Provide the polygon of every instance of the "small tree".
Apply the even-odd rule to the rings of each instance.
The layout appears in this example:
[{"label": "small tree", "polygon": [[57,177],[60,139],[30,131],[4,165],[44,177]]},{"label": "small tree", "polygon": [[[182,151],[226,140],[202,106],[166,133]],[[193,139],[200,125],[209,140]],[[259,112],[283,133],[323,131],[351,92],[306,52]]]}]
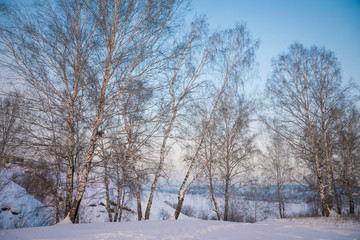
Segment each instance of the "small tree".
[{"label": "small tree", "polygon": [[224,189],[224,215],[223,220],[228,221],[229,202],[230,198],[236,194],[241,186],[241,181],[244,181],[254,168],[254,164],[251,163],[251,159],[256,151],[254,144],[255,134],[251,134],[249,130],[250,116],[253,112],[253,107],[251,103],[247,103],[243,98],[234,94],[223,106],[219,111],[220,124],[221,124],[219,137],[221,149],[218,161],[218,170],[223,181]]},{"label": "small tree", "polygon": [[354,186],[356,186],[356,178],[359,174],[359,166],[356,162],[359,156],[360,138],[360,115],[358,111],[354,108],[348,108],[350,109],[340,110],[340,108],[337,112],[336,129],[337,136],[335,152],[337,161],[337,165],[335,165],[339,178],[341,182],[341,186],[346,193],[346,196],[349,202],[349,213],[354,215],[355,211],[353,192]]},{"label": "small tree", "polygon": [[277,193],[279,213],[280,218],[286,218],[285,210],[285,206],[284,185],[288,182],[293,171],[293,165],[289,145],[288,147],[282,138],[277,133],[273,133],[271,136],[270,142],[266,148],[265,152],[262,153],[261,167],[265,176],[269,176],[270,179],[276,183],[277,189]]}]

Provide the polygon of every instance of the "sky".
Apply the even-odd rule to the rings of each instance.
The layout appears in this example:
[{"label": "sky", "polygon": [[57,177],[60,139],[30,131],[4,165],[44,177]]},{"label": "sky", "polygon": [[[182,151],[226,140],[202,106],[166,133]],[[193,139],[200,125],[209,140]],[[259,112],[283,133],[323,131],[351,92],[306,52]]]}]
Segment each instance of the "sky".
[{"label": "sky", "polygon": [[[256,54],[258,66],[257,77],[252,83],[252,85],[262,91],[265,85],[266,80],[271,74],[271,59],[275,57],[282,52],[286,52],[289,46],[296,41],[302,43],[306,48],[315,45],[319,47],[323,47],[334,52],[342,66],[344,83],[350,80],[360,84],[360,0],[192,0],[192,5],[193,13],[199,14],[206,14],[210,25],[210,29],[215,30],[225,28],[234,27],[236,22],[245,23],[252,34],[254,39],[260,40],[261,44]],[[29,3],[30,0],[17,0],[18,3]]]},{"label": "sky", "polygon": [[343,71],[343,81],[347,83],[350,79],[360,85],[360,0],[241,0],[192,0],[192,7],[195,14],[206,14],[211,29],[216,30],[224,28],[234,27],[236,22],[245,23],[250,31],[253,38],[260,40],[261,44],[256,54],[258,65],[258,78],[253,82],[253,86],[257,88],[261,91],[265,86],[266,79],[271,76],[271,59],[288,50],[289,46],[296,41],[303,44],[306,48],[314,45],[325,48],[334,52],[341,64]]}]

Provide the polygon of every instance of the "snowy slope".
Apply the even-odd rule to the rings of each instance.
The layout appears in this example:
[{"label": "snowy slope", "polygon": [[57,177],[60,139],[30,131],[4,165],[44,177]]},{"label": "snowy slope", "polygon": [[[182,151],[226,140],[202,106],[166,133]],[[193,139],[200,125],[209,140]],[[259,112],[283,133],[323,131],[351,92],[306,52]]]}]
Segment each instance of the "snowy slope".
[{"label": "snowy slope", "polygon": [[52,216],[52,210],[46,207],[32,196],[26,192],[26,190],[17,184],[10,180],[9,176],[12,174],[1,174],[2,176],[0,179],[0,184],[1,188],[0,195],[0,230],[5,229],[23,227],[27,227],[45,225],[51,225],[51,220],[49,220]]},{"label": "snowy slope", "polygon": [[[11,180],[13,175],[22,173],[21,169],[0,170],[0,230],[25,227],[42,226],[52,225],[54,222],[54,210],[45,206],[31,195],[23,188]],[[106,201],[105,198],[104,188],[102,184],[89,184],[84,195],[80,210],[80,223],[95,223],[108,222],[108,215],[105,206]],[[161,220],[169,218],[174,214],[174,209],[164,202],[170,195],[157,192],[154,198],[150,218],[152,220]],[[124,211],[122,221],[136,221],[137,214],[133,213]],[[143,216],[146,206],[149,192],[143,192],[142,196]],[[136,211],[136,201],[130,198],[126,203],[126,206]],[[179,219],[189,219],[189,217],[181,214]],[[177,196],[174,194],[170,194],[174,203]]]},{"label": "snowy slope", "polygon": [[57,226],[16,229],[0,231],[0,239],[19,239],[78,239],[88,240],[95,239],[120,239],[124,240],[145,239],[170,239],[174,240],[191,239],[199,239],[214,240],[225,239],[229,240],[234,239],[332,239],[360,239],[360,224],[355,222],[321,218],[314,219],[306,218],[307,219],[285,220],[270,220],[254,224],[244,223],[235,223],[216,221],[208,221],[196,220],[192,221],[184,220],[151,221],[133,222],[111,223],[104,223],[57,225]]}]

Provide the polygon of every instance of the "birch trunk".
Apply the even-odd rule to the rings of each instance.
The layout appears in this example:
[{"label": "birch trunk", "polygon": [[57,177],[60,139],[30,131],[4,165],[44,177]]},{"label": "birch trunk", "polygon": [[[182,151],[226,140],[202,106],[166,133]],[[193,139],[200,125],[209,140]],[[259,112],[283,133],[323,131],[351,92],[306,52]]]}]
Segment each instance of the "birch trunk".
[{"label": "birch trunk", "polygon": [[226,177],[225,182],[225,191],[224,198],[225,196],[224,209],[224,215],[223,219],[224,221],[228,221],[228,217],[229,205],[229,182],[228,177]]},{"label": "birch trunk", "polygon": [[[352,188],[351,183],[350,166],[352,158],[352,154],[354,150],[355,152],[354,142],[356,138],[353,133],[354,131],[353,127],[354,123],[354,112],[352,112],[351,118],[349,123],[348,125],[350,136],[349,135],[350,142],[346,148],[347,148],[347,152],[344,167],[345,167],[346,183],[347,190],[347,194],[349,201],[349,211],[350,215],[355,213],[354,208],[354,204]],[[359,210],[360,212],[360,207]]]},{"label": "birch trunk", "polygon": [[73,155],[74,151],[74,134],[73,117],[72,110],[69,115],[68,131],[67,146],[67,170],[66,185],[66,189],[65,208],[64,217],[66,217],[69,213],[72,206],[72,202],[73,192],[74,191],[73,187],[74,171],[75,173],[74,164],[74,159]]},{"label": "birch trunk", "polygon": [[230,145],[229,140],[230,142],[229,125],[227,120],[226,122],[226,153],[225,162],[226,160],[225,167],[225,191],[224,196],[225,200],[224,205],[224,216],[223,220],[228,222],[229,201],[229,194],[230,176],[230,170],[231,172],[230,165]]},{"label": "birch trunk", "polygon": [[141,221],[142,219],[142,214],[141,197],[139,182],[139,179],[137,175],[135,167],[133,154],[132,149],[131,151],[132,146],[130,146],[129,154],[130,166],[132,175],[134,180],[136,195],[137,209],[138,221]]},{"label": "birch trunk", "polygon": [[220,220],[221,220],[221,217],[217,202],[215,196],[213,187],[212,178],[211,176],[210,179],[210,187],[211,195],[214,206],[214,210],[217,216],[217,219]]},{"label": "birch trunk", "polygon": [[60,216],[60,203],[59,198],[60,200],[61,193],[59,193],[59,192],[61,188],[61,181],[60,168],[59,163],[56,163],[56,187],[55,204],[55,211],[56,217],[55,215],[56,221],[57,224],[59,222],[61,217]]},{"label": "birch trunk", "polygon": [[286,218],[285,205],[284,194],[283,185],[281,182],[280,189],[281,196],[282,212],[282,218]]},{"label": "birch trunk", "polygon": [[155,177],[151,186],[150,194],[149,196],[147,205],[145,213],[145,220],[149,220],[152,203],[154,194],[156,187],[156,185],[160,176],[160,174],[163,168],[165,157],[165,152],[166,144],[173,126],[176,118],[176,113],[177,109],[173,110],[173,115],[169,126],[164,136],[164,137],[160,152],[160,159],[158,167],[156,172]]},{"label": "birch trunk", "polygon": [[348,151],[347,158],[345,166],[346,181],[347,195],[349,202],[349,214],[353,214],[355,213],[354,208],[354,202],[352,194],[352,188],[350,178],[350,163],[351,153],[352,152]]},{"label": "birch trunk", "polygon": [[104,182],[105,188],[106,204],[105,208],[106,208],[108,214],[109,222],[112,222],[113,220],[111,212],[110,201],[111,201],[110,197],[109,188],[108,169],[108,166],[107,159],[105,159],[104,160],[105,156],[103,156],[103,160],[104,174]]},{"label": "birch trunk", "polygon": [[217,216],[217,220],[221,220],[221,215],[218,206],[215,196],[215,193],[213,183],[213,173],[212,164],[214,160],[213,145],[213,139],[211,135],[209,145],[207,145],[207,141],[205,141],[205,158],[208,163],[207,168],[208,175],[209,179],[210,190],[211,196],[212,201],[214,205],[214,210]]},{"label": "birch trunk", "polygon": [[97,115],[94,122],[92,129],[92,134],[90,140],[88,149],[84,165],[81,176],[81,179],[78,186],[77,191],[69,216],[72,222],[74,223],[77,217],[80,205],[86,186],[93,158],[94,152],[95,152],[96,144],[98,129],[100,125],[101,121],[100,117]]},{"label": "birch trunk", "polygon": [[281,199],[280,186],[278,181],[277,185],[277,189],[278,201],[278,206],[280,218],[283,218],[282,211],[282,203]]},{"label": "birch trunk", "polygon": [[208,165],[209,179],[210,189],[212,201],[214,205],[214,210],[217,216],[218,220],[221,220],[221,217],[217,202],[215,196],[215,194],[213,184],[212,169],[211,165],[212,165],[211,159]]},{"label": "birch trunk", "polygon": [[326,201],[324,183],[323,185],[323,180],[321,168],[319,161],[317,149],[317,147],[314,134],[312,128],[311,124],[309,124],[309,129],[311,137],[312,142],[312,146],[316,170],[317,179],[319,190],[319,194],[321,203],[322,211],[326,216],[329,216],[330,214],[330,209],[329,209]]},{"label": "birch trunk", "polygon": [[328,142],[328,137],[326,128],[325,123],[325,114],[322,110],[322,127],[324,142],[324,146],[326,162],[327,183],[328,205],[329,209],[331,212],[333,209],[333,202],[332,187],[331,168],[331,162],[329,149]]},{"label": "birch trunk", "polygon": [[119,217],[118,221],[121,222],[123,213],[123,207],[122,207],[125,201],[125,191],[123,191],[122,195],[122,199],[120,207]]},{"label": "birch trunk", "polygon": [[341,215],[342,213],[341,193],[342,194],[341,192],[339,196],[338,190],[341,190],[342,192],[341,188],[338,188],[335,183],[335,180],[333,171],[331,168],[331,175],[332,181],[334,192],[334,199],[336,203],[337,209],[337,213]]},{"label": "birch trunk", "polygon": [[178,194],[178,201],[177,206],[175,210],[174,216],[176,220],[178,219],[179,215],[180,215],[184,200],[185,195],[181,194]]},{"label": "birch trunk", "polygon": [[311,143],[313,159],[315,163],[315,168],[317,179],[319,190],[319,194],[321,203],[322,213],[329,217],[330,213],[330,210],[327,204],[325,194],[325,188],[324,186],[322,172],[319,160],[318,149],[317,147],[315,134],[314,132],[312,123],[310,119],[310,111],[308,103],[308,100],[307,89],[303,90],[305,98],[303,98],[307,100],[305,105],[304,106],[306,120],[305,123],[307,125],[307,129],[309,134],[311,138]]}]

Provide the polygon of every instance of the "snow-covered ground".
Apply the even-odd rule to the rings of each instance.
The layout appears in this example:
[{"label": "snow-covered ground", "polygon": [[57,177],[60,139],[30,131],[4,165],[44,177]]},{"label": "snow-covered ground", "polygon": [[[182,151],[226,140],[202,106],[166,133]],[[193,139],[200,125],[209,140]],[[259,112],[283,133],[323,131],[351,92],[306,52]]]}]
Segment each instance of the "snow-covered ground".
[{"label": "snow-covered ground", "polygon": [[[22,173],[15,169],[9,169],[6,171],[0,171],[0,230],[16,228],[43,226],[47,226],[55,223],[54,214],[54,209],[45,206],[31,195],[23,188],[11,180],[14,173]],[[80,211],[80,223],[100,223],[109,222],[104,202],[106,204],[104,189],[102,185],[94,184],[88,187],[83,199]],[[173,215],[175,210],[165,202],[175,203],[177,198],[177,194],[172,194],[156,192],[151,211],[150,220],[161,220],[169,218]],[[124,211],[122,221],[135,221],[137,216],[136,213]],[[136,211],[136,201],[132,199],[125,204],[130,208]],[[149,192],[144,192],[142,197],[142,206],[146,206]],[[178,219],[191,219],[182,213]],[[145,207],[143,207],[143,216],[145,213]],[[1,235],[0,240],[2,240]]]},{"label": "snow-covered ground", "polygon": [[[0,240],[13,239],[205,239],[209,240],[214,239],[360,239],[360,226],[359,222],[347,220],[336,216],[328,218],[309,218],[280,220],[276,219],[261,221],[267,218],[277,218],[276,203],[257,201],[257,223],[253,224],[245,223],[237,223],[218,221],[203,221],[180,214],[179,220],[161,220],[171,218],[175,210],[170,205],[177,203],[177,195],[173,193],[157,191],[155,195],[150,217],[150,221],[136,222],[136,214],[130,213],[124,216],[123,221],[119,223],[108,223],[108,217],[104,205],[103,186],[89,185],[82,204],[81,213],[81,224],[67,224],[44,227],[30,227],[42,225],[52,225],[53,219],[51,209],[46,207],[14,182],[10,180],[14,170],[1,174],[0,183]],[[206,216],[209,220],[215,216],[208,196],[200,194],[190,194],[185,197],[184,207],[189,206],[197,217]],[[240,198],[235,201],[234,208],[245,215],[254,215],[254,202]],[[288,203],[287,208],[287,213],[305,212],[309,206],[305,203]],[[142,206],[146,206],[148,192],[144,190]],[[131,208],[136,210],[135,201],[129,200],[126,204]],[[269,211],[262,213],[262,210],[274,209]],[[16,229],[9,228],[25,227]]]},{"label": "snow-covered ground", "polygon": [[167,239],[171,240],[194,239],[218,240],[221,239],[299,239],[360,239],[360,224],[352,221],[346,221],[335,218],[303,218],[305,219],[283,220],[269,220],[253,224],[247,223],[233,223],[220,221],[186,220],[164,220],[166,221],[155,220],[136,222],[106,223],[76,224],[54,225],[56,226],[15,229],[0,231],[0,239],[6,240],[25,239],[71,239],[82,240],[101,239],[119,239],[123,240],[128,239]]}]

